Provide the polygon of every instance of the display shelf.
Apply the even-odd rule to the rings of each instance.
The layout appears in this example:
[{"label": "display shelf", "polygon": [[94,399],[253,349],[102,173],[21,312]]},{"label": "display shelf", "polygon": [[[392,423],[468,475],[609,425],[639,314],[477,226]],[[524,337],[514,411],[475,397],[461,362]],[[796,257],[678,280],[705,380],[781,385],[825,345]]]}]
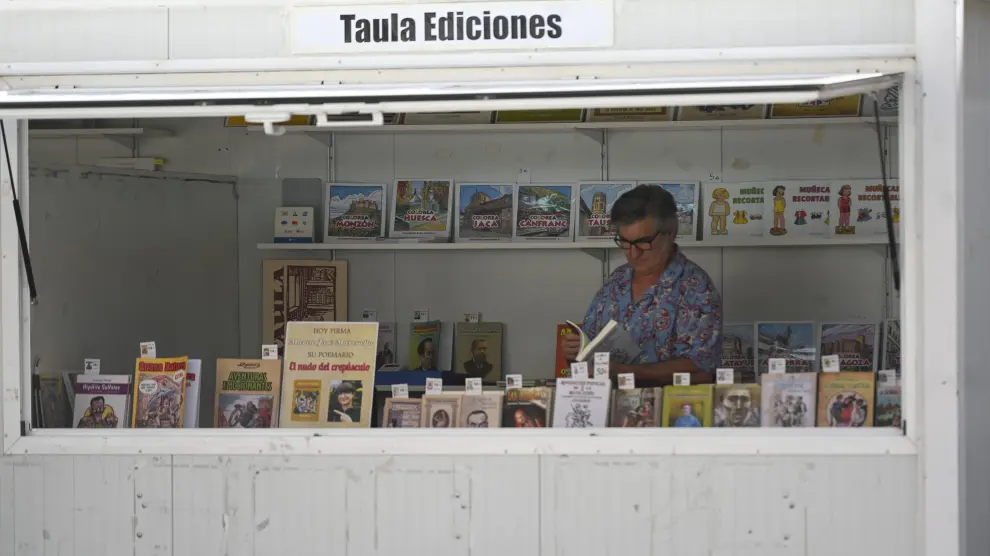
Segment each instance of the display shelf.
[{"label": "display shelf", "polygon": [[[340,125],[322,127],[313,125],[301,126],[282,126],[287,133],[377,133],[444,132],[549,132],[572,131],[582,132],[606,130],[660,130],[742,128],[765,128],[833,125],[872,125],[876,122],[872,116],[861,117],[782,118],[778,119],[686,121],[610,122],[588,122],[508,123],[412,125],[394,124],[366,127],[348,127],[348,122],[336,122]],[[881,123],[896,124],[898,117],[880,117]],[[261,125],[246,127],[249,132],[265,132]]]},{"label": "display shelf", "polygon": [[[257,248],[261,250],[292,251],[379,250],[527,250],[620,249],[610,241],[594,242],[540,241],[526,242],[480,242],[434,243],[354,241],[352,242],[318,243],[258,243]],[[846,245],[887,245],[887,236],[873,236],[871,237],[836,238],[800,237],[776,239],[772,242],[755,242],[748,238],[734,242],[695,242],[678,244],[685,248],[767,247],[831,246]]]}]

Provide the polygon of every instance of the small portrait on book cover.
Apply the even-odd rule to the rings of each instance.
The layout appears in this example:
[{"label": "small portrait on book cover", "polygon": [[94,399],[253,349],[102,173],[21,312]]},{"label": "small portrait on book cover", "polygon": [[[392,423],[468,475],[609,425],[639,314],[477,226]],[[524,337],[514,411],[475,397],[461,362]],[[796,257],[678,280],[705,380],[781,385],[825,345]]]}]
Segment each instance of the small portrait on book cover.
[{"label": "small portrait on book cover", "polygon": [[490,428],[490,420],[487,412],[483,410],[475,410],[468,414],[465,419],[465,428]]},{"label": "small portrait on book cover", "polygon": [[452,421],[451,412],[443,408],[439,408],[432,412],[430,419],[430,428],[450,428]]},{"label": "small portrait on book cover", "polygon": [[328,415],[328,422],[341,422],[356,423],[361,422],[362,382],[358,380],[346,380],[344,381],[331,381],[330,386],[330,405]]},{"label": "small portrait on book cover", "polygon": [[272,411],[274,400],[273,395],[229,394],[220,394],[219,401],[219,407],[224,417],[217,423],[223,428],[270,428],[272,420]]},{"label": "small portrait on book cover", "polygon": [[[136,428],[178,428],[180,421],[180,412],[182,405],[182,386],[171,378],[163,375],[155,375],[154,377],[141,381],[137,398],[138,409],[136,419]],[[151,392],[150,396],[147,392]]]},{"label": "small portrait on book cover", "polygon": [[435,370],[436,366],[435,357],[435,343],[432,337],[425,337],[417,344],[416,351],[419,360],[419,364],[417,367],[409,370]]},{"label": "small portrait on book cover", "polygon": [[483,338],[476,338],[471,341],[470,348],[470,352],[471,358],[463,363],[464,372],[469,376],[474,377],[485,377],[491,372],[493,365],[488,360],[488,340]]},{"label": "small portrait on book cover", "polygon": [[77,424],[77,428],[116,428],[118,421],[114,408],[106,403],[104,396],[94,396],[90,401],[89,405]]},{"label": "small portrait on book cover", "polygon": [[701,404],[683,403],[678,406],[678,411],[670,416],[671,421],[670,426],[679,428],[690,427],[702,427],[703,423],[697,415],[699,412],[695,406]]},{"label": "small portrait on book cover", "polygon": [[841,392],[831,397],[828,401],[828,411],[827,415],[828,421],[828,425],[832,427],[862,427],[866,421],[868,414],[867,402],[859,393],[850,391]]},{"label": "small portrait on book cover", "polygon": [[721,391],[717,391],[718,403],[714,409],[713,422],[714,427],[760,427],[759,397],[754,396],[754,389],[747,388],[747,385],[736,385]]}]

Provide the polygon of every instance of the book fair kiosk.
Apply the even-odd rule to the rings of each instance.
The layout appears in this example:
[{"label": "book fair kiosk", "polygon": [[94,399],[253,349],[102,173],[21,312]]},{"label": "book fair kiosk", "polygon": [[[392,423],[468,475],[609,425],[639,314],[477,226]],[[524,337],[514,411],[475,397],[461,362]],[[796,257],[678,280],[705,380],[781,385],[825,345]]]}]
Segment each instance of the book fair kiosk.
[{"label": "book fair kiosk", "polygon": [[[980,268],[965,266],[987,248],[964,251],[964,192],[962,94],[952,69],[969,59],[935,35],[963,25],[934,0],[836,8],[803,1],[758,0],[713,6],[609,0],[347,3],[165,2],[103,2],[62,12],[17,2],[0,8],[0,28],[18,47],[0,46],[0,371],[3,455],[0,459],[0,554],[192,555],[339,546],[353,553],[548,553],[823,554],[851,544],[877,555],[975,554],[989,546],[966,522],[980,519],[981,503],[964,494],[965,468],[981,455],[967,450],[958,391],[969,351],[962,300]],[[678,249],[710,276],[721,297],[720,362],[710,385],[640,385],[633,400],[626,374],[608,379],[609,358],[571,365],[554,353],[566,320],[580,325],[593,296],[625,261],[607,217],[615,198],[639,185],[660,186],[676,200]],[[781,387],[804,378],[807,400]],[[972,20],[989,29],[990,10],[979,5]]]}]

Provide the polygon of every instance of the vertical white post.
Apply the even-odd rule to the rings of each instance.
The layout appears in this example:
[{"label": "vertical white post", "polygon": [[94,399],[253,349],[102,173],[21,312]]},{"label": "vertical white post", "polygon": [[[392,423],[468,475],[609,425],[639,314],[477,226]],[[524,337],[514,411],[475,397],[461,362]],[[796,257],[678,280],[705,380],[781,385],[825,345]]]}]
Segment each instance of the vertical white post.
[{"label": "vertical white post", "polygon": [[959,131],[961,16],[964,2],[946,2],[942,0],[915,0],[915,26],[917,68],[920,84],[918,123],[915,127],[919,222],[921,235],[919,258],[912,262],[921,265],[920,313],[912,314],[919,322],[911,326],[921,334],[911,339],[920,343],[911,355],[918,356],[917,403],[919,460],[920,554],[934,556],[960,556],[960,503],[959,456],[960,446],[959,389],[960,353],[959,328],[962,299],[960,295],[959,277],[962,249],[960,238],[961,217]]},{"label": "vertical white post", "polygon": [[[22,292],[24,281],[17,225],[13,208],[13,195],[7,165],[11,165],[15,178],[21,175],[19,129],[18,120],[4,119],[4,125],[8,143],[6,147],[10,155],[9,160],[0,144],[0,369],[0,387],[2,391],[0,398],[0,411],[3,434],[3,450],[6,454],[20,437],[21,409],[25,396],[30,397],[30,382],[22,389],[23,354],[22,319],[26,305]],[[23,180],[15,186],[20,196]]]}]

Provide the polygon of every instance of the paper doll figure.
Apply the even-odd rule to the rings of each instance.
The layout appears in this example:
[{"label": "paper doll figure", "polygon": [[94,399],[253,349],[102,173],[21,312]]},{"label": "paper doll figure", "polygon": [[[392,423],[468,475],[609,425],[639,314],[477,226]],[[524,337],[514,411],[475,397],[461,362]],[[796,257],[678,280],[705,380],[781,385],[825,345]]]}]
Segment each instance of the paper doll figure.
[{"label": "paper doll figure", "polygon": [[825,224],[828,225],[830,224],[830,211],[827,211],[826,213]]},{"label": "paper doll figure", "polygon": [[785,222],[784,214],[786,206],[785,193],[785,186],[779,185],[772,190],[773,202],[773,208],[774,220],[770,232],[771,235],[783,235],[787,233]]},{"label": "paper doll figure", "polygon": [[717,188],[712,193],[713,202],[709,205],[709,209],[708,213],[711,218],[711,235],[727,235],[726,222],[731,210],[730,204],[727,201],[729,194],[725,188]]},{"label": "paper doll figure", "polygon": [[808,222],[806,220],[807,216],[807,212],[803,210],[795,211],[795,225],[804,225]]},{"label": "paper doll figure", "polygon": [[899,223],[900,220],[900,216],[899,207],[896,207],[892,209],[893,216],[892,218],[894,223]]},{"label": "paper doll figure", "polygon": [[851,203],[852,190],[850,184],[845,184],[839,190],[837,203],[839,210],[839,222],[835,229],[836,234],[855,234],[855,227],[850,225]]},{"label": "paper doll figure", "polygon": [[860,208],[858,211],[858,215],[857,222],[864,222],[868,221],[872,219],[871,212],[872,214],[872,208]]},{"label": "paper doll figure", "polygon": [[734,224],[740,225],[748,223],[747,212],[741,210],[737,210],[734,214],[734,218],[732,222]]}]

